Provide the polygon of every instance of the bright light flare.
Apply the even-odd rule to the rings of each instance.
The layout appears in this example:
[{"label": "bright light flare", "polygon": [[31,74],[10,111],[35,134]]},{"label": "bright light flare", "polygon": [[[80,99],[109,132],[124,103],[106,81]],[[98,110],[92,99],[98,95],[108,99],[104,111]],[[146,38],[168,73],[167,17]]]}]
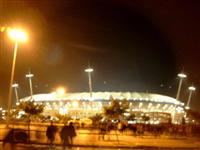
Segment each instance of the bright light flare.
[{"label": "bright light flare", "polygon": [[20,29],[10,29],[9,31],[8,29],[8,34],[10,38],[17,42],[20,42],[18,41],[22,42],[26,42],[28,38],[26,32]]},{"label": "bright light flare", "polygon": [[59,87],[58,89],[57,87],[56,93],[59,95],[64,95],[66,92],[65,88],[61,87]]},{"label": "bright light flare", "polygon": [[28,78],[32,78],[34,75],[30,73],[28,74],[26,74],[27,79]]},{"label": "bright light flare", "polygon": [[191,86],[187,88],[191,91],[195,91],[197,89],[193,86]]},{"label": "bright light flare", "polygon": [[87,68],[86,70],[85,68],[85,72],[91,72],[95,71],[91,68]]},{"label": "bright light flare", "polygon": [[12,85],[13,88],[17,88],[18,86],[18,84],[16,83]]},{"label": "bright light flare", "polygon": [[188,110],[191,108],[188,106],[186,106],[185,109]]},{"label": "bright light flare", "polygon": [[183,73],[179,73],[181,74],[178,74],[178,77],[182,78],[186,78],[187,76],[187,75]]}]

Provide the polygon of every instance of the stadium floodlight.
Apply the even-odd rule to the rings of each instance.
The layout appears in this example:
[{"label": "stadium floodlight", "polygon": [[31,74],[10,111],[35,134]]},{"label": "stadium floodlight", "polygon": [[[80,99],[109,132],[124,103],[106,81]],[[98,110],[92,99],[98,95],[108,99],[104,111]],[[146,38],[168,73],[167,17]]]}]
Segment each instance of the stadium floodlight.
[{"label": "stadium floodlight", "polygon": [[26,78],[30,79],[29,80],[30,91],[31,99],[33,95],[32,81],[32,77],[34,77],[34,75],[29,72],[30,73],[26,74]]},{"label": "stadium floodlight", "polygon": [[182,78],[186,78],[187,76],[187,75],[183,73],[179,73],[181,74],[178,74],[178,77]]},{"label": "stadium floodlight", "polygon": [[17,91],[18,85],[17,83],[13,84],[12,86],[14,89],[15,90],[16,102],[17,104],[19,102],[18,93]]},{"label": "stadium floodlight", "polygon": [[89,89],[90,97],[92,100],[92,83],[91,74],[94,70],[92,68],[88,68],[84,70],[86,71],[85,72],[89,73],[88,74],[88,79]]},{"label": "stadium floodlight", "polygon": [[13,28],[12,30],[12,28],[8,30],[8,34],[10,38],[16,42],[26,42],[28,38],[27,39],[27,35],[26,32],[21,29],[19,29]]},{"label": "stadium floodlight", "polygon": [[178,89],[176,97],[177,100],[179,100],[180,93],[183,80],[183,79],[187,77],[187,75],[183,73],[179,73],[178,76],[180,78],[179,83]]},{"label": "stadium floodlight", "polygon": [[7,121],[7,127],[9,126],[10,120],[10,113],[12,112],[10,112],[12,100],[11,101],[12,95],[12,87],[14,79],[15,68],[16,60],[17,53],[18,49],[18,43],[21,42],[25,42],[27,40],[27,36],[26,32],[22,31],[24,30],[18,29],[9,29],[8,32],[9,37],[13,40],[15,44],[14,47],[14,52],[12,64],[11,76],[9,88],[8,102],[8,106]]},{"label": "stadium floodlight", "polygon": [[192,94],[196,89],[194,86],[190,86],[189,88],[188,86],[189,94],[187,104],[185,108],[188,109],[190,109],[190,105],[189,107],[190,103]]},{"label": "stadium floodlight", "polygon": [[66,93],[66,89],[63,87],[59,87],[56,89],[56,93],[60,96],[62,96]]}]

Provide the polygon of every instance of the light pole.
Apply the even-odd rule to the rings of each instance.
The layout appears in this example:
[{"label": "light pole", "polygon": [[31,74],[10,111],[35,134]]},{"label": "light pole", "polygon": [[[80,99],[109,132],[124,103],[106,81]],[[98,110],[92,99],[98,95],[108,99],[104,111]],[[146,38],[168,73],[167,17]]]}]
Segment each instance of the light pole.
[{"label": "light pole", "polygon": [[94,70],[92,68],[88,68],[84,70],[86,71],[85,72],[89,73],[88,74],[88,80],[89,88],[90,98],[92,98],[92,85],[91,74]]},{"label": "light pole", "polygon": [[187,77],[187,75],[183,73],[179,73],[181,74],[178,74],[179,79],[180,77],[178,89],[176,97],[176,100],[179,100],[180,93],[183,80],[183,79]]},{"label": "light pole", "polygon": [[8,32],[9,37],[15,42],[14,49],[14,53],[12,65],[11,76],[9,88],[8,103],[7,122],[7,126],[9,125],[10,119],[10,115],[11,105],[12,101],[11,103],[12,93],[12,88],[14,77],[15,69],[16,59],[18,47],[18,43],[21,42],[25,42],[27,40],[27,36],[25,32],[19,29],[9,29]]},{"label": "light pole", "polygon": [[29,80],[30,92],[31,99],[32,99],[33,93],[32,82],[32,78],[34,75],[29,72],[30,73],[26,74],[26,76],[28,79]]},{"label": "light pole", "polygon": [[189,88],[188,86],[189,94],[189,95],[186,107],[184,108],[189,109],[191,108],[189,107],[192,94],[196,89],[194,86],[190,86]]},{"label": "light pole", "polygon": [[19,102],[18,91],[17,93],[18,84],[16,83],[11,86],[14,88],[15,91],[16,101],[17,104]]},{"label": "light pole", "polygon": [[[177,76],[180,78],[179,83],[178,90],[177,91],[176,100],[179,100],[181,88],[182,86],[183,79],[187,77],[187,75],[183,73],[179,73]],[[172,122],[175,122],[175,118],[176,114],[177,104],[175,104],[174,109],[172,115]]]}]

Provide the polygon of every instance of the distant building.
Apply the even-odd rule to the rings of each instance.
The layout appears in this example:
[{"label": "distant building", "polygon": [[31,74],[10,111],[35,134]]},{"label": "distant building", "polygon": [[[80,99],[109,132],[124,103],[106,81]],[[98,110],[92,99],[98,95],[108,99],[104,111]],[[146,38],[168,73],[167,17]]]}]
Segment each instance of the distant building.
[{"label": "distant building", "polygon": [[[181,123],[183,118],[185,114],[184,107],[184,103],[179,101],[174,98],[168,96],[157,94],[148,93],[128,92],[93,92],[91,98],[89,93],[85,92],[80,93],[70,93],[60,94],[56,93],[44,94],[39,94],[33,95],[33,98],[36,103],[45,103],[45,109],[44,114],[51,116],[57,113],[63,114],[67,114],[71,115],[75,118],[87,118],[96,114],[102,113],[103,107],[111,104],[111,99],[122,101],[127,99],[129,107],[128,112],[126,115],[135,114],[136,118],[136,122],[141,122],[141,117],[144,115],[150,118],[148,121],[150,123],[168,123],[173,117],[173,123]],[[27,97],[20,100],[23,101],[30,100],[30,97]]]}]

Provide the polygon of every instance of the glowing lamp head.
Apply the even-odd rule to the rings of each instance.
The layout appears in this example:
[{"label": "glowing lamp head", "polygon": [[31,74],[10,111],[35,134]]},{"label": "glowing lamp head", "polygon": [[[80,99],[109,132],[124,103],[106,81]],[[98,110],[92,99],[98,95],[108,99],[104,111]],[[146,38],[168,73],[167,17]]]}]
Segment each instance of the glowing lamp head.
[{"label": "glowing lamp head", "polygon": [[188,110],[191,108],[188,106],[186,106],[185,109]]},{"label": "glowing lamp head", "polygon": [[191,91],[195,91],[197,89],[193,86],[191,86],[187,88]]},{"label": "glowing lamp head", "polygon": [[12,85],[13,88],[17,88],[18,86],[18,84],[16,83]]},{"label": "glowing lamp head", "polygon": [[58,89],[57,87],[56,93],[59,95],[64,95],[66,91],[65,88],[61,87],[59,87]]},{"label": "glowing lamp head", "polygon": [[27,35],[23,30],[19,29],[10,29],[9,31],[8,29],[8,34],[10,38],[14,40],[16,42],[26,42],[28,38]]},{"label": "glowing lamp head", "polygon": [[93,69],[92,68],[89,68],[85,69],[85,72],[93,72]]},{"label": "glowing lamp head", "polygon": [[179,73],[181,74],[178,74],[178,77],[182,78],[186,78],[187,76],[187,75],[183,73]]},{"label": "glowing lamp head", "polygon": [[26,77],[29,78],[31,78],[35,75],[28,73],[30,74],[26,74]]}]

